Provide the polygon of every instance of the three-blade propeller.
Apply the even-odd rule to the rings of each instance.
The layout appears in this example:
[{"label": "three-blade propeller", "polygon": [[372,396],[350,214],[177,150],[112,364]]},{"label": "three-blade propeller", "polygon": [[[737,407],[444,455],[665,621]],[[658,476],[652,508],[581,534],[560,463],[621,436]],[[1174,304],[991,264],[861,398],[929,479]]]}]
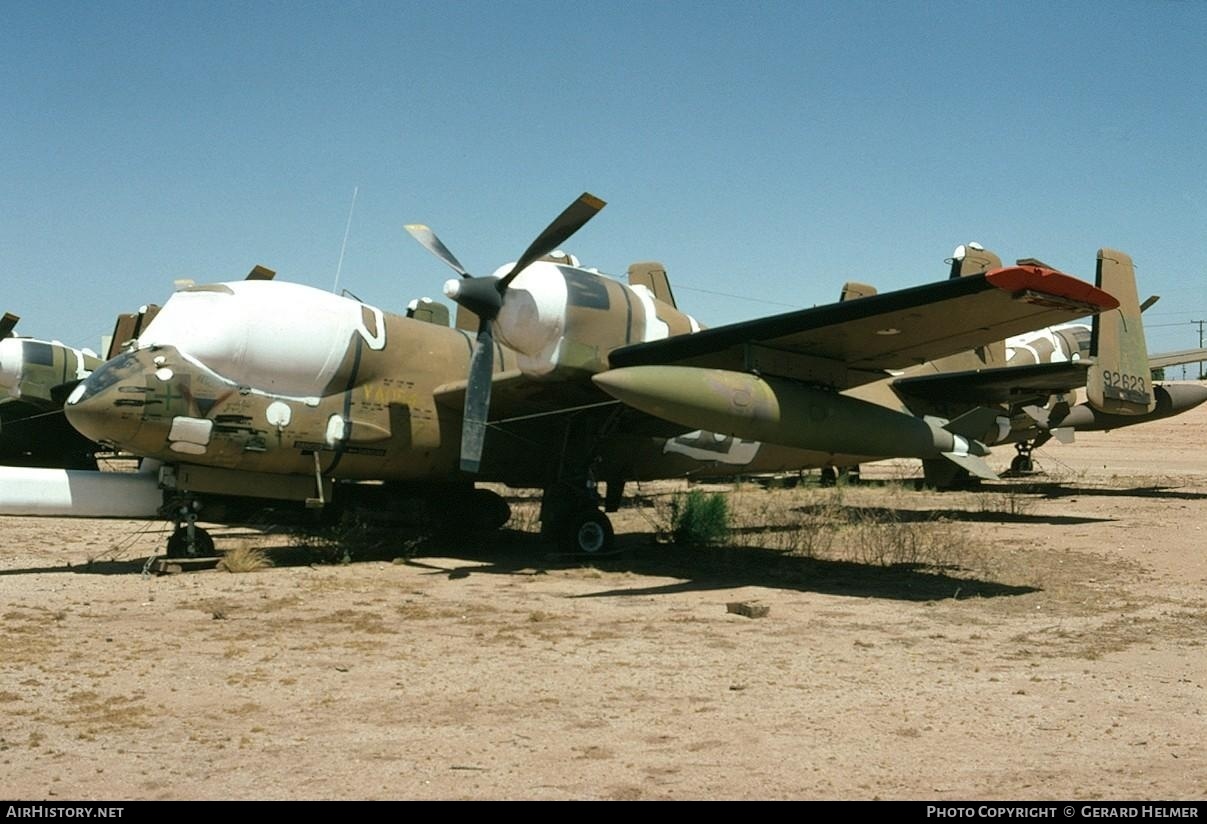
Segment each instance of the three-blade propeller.
[{"label": "three-blade propeller", "polygon": [[504,297],[510,283],[528,266],[553,251],[582,227],[604,207],[605,202],[589,193],[583,193],[539,234],[507,273],[500,278],[471,275],[428,226],[420,224],[411,224],[404,227],[422,246],[460,275],[461,280],[449,280],[444,287],[445,295],[480,318],[476,344],[470,363],[466,390],[462,430],[460,464],[463,471],[473,473],[479,469],[485,436],[491,393],[494,352],[493,324],[503,306]]}]

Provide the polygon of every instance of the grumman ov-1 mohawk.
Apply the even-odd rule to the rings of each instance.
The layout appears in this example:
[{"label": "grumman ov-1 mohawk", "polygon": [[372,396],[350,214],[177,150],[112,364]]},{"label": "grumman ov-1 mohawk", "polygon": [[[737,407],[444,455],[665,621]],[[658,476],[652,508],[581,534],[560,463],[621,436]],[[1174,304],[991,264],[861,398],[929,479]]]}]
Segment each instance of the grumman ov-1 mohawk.
[{"label": "grumman ov-1 mohawk", "polygon": [[[1032,451],[1054,437],[1061,442],[1071,442],[1076,431],[1113,430],[1179,414],[1207,401],[1207,387],[1189,384],[1154,384],[1149,377],[1155,367],[1202,360],[1207,351],[1189,350],[1148,357],[1141,313],[1158,300],[1154,297],[1139,303],[1133,262],[1126,253],[1110,249],[1098,250],[1095,285],[1120,300],[1117,309],[1094,316],[1091,322],[1068,323],[1035,331],[916,367],[879,385],[855,391],[862,397],[918,414],[952,418],[974,409],[998,409],[994,430],[981,433],[977,439],[989,446],[1013,442],[1018,452],[1010,467],[1015,473],[1032,471]],[[976,243],[958,246],[951,260],[952,279],[1001,268],[1000,258]],[[968,472],[947,462],[923,459],[926,481],[941,488],[968,482]],[[843,293],[858,296],[875,293],[871,286],[849,284]],[[1087,400],[1078,405],[1076,391],[1084,388]],[[1035,259],[1023,259],[1018,264],[1045,266]]]},{"label": "grumman ov-1 mohawk", "polygon": [[96,469],[96,445],[84,437],[68,424],[63,414],[63,401],[79,382],[102,363],[92,351],[72,348],[59,342],[14,336],[14,329],[20,318],[12,313],[5,313],[0,320],[0,465]]},{"label": "grumman ov-1 mohawk", "polygon": [[318,508],[373,480],[382,500],[422,497],[448,521],[499,527],[508,515],[501,498],[473,487],[476,480],[542,488],[541,529],[569,549],[590,552],[610,547],[613,534],[595,487],[605,484],[604,508],[614,512],[626,481],[703,474],[747,474],[899,456],[946,460],[984,474],[986,448],[973,434],[992,428],[993,410],[974,410],[952,420],[915,416],[845,394],[897,370],[1002,340],[1010,335],[1114,308],[1117,300],[1087,283],[1041,266],[1014,266],[890,293],[705,330],[677,308],[661,265],[633,264],[627,286],[554,251],[603,207],[603,201],[585,193],[552,222],[517,260],[487,277],[473,277],[426,226],[407,226],[409,232],[460,276],[444,286],[459,308],[456,327],[420,320],[440,315],[428,306],[405,318],[358,301],[292,283],[258,280],[195,286],[176,292],[128,348],[95,371],[67,399],[67,417],[81,432],[102,443],[158,461],[164,513],[178,523],[168,551],[193,554],[213,545],[194,523],[198,507],[213,495],[300,500]]}]

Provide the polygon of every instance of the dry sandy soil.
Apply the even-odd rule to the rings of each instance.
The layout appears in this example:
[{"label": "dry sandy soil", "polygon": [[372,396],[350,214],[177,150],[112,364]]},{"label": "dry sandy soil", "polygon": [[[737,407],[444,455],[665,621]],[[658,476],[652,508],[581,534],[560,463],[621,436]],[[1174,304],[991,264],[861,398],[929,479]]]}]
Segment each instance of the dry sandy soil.
[{"label": "dry sandy soil", "polygon": [[[739,491],[730,499],[742,527],[723,548],[686,550],[652,540],[668,496],[662,487],[616,518],[622,551],[591,563],[555,556],[519,529],[475,541],[428,541],[398,559],[311,565],[292,539],[226,529],[218,544],[269,546],[276,567],[243,575],[212,571],[144,578],[139,570],[165,539],[158,524],[0,517],[0,797],[67,799],[376,798],[658,799],[663,798],[1207,798],[1207,552],[1207,406],[1184,416],[1036,452],[1045,475],[944,496],[893,483],[845,490]],[[824,526],[838,503],[881,530]],[[726,602],[754,600],[771,607],[759,620],[726,613]],[[761,531],[757,522],[786,514],[815,526]],[[908,469],[887,465],[866,474],[899,479]],[[800,548],[822,533],[832,537],[804,558]],[[912,556],[892,542],[912,534]],[[530,506],[519,506],[518,523],[531,522]]]}]

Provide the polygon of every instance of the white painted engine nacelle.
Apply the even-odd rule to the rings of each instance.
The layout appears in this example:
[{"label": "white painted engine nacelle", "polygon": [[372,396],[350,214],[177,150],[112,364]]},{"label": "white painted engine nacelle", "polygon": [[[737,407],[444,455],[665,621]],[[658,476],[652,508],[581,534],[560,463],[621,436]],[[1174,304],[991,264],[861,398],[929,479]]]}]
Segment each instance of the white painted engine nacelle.
[{"label": "white painted engine nacelle", "polygon": [[163,501],[157,473],[130,473],[14,467],[0,467],[0,515],[99,518],[155,518]]},{"label": "white painted engine nacelle", "polygon": [[7,338],[0,341],[0,390],[11,391],[17,387],[20,381],[22,371],[23,357],[22,340],[18,338]]},{"label": "white painted engine nacelle", "polygon": [[[602,356],[615,347],[659,339],[700,329],[695,320],[664,303],[657,303],[651,291],[643,286],[632,287],[589,269],[547,261],[536,261],[513,279],[504,293],[502,306],[495,322],[496,335],[505,345],[521,354],[520,368],[528,374],[544,374],[556,369],[565,353],[567,342],[594,349]],[[505,264],[493,274],[500,277],[510,271],[512,264]]]}]

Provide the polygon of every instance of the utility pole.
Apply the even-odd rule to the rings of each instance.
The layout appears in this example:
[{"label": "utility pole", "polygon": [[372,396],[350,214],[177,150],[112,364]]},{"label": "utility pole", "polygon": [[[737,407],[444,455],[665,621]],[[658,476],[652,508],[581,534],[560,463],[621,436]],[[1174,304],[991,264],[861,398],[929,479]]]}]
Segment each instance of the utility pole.
[{"label": "utility pole", "polygon": [[[1207,320],[1192,320],[1190,323],[1198,326],[1199,342],[1199,348],[1202,349],[1204,344],[1204,324],[1207,323]],[[1207,379],[1207,373],[1204,372],[1203,367],[1203,362],[1199,361],[1199,380]]]}]

